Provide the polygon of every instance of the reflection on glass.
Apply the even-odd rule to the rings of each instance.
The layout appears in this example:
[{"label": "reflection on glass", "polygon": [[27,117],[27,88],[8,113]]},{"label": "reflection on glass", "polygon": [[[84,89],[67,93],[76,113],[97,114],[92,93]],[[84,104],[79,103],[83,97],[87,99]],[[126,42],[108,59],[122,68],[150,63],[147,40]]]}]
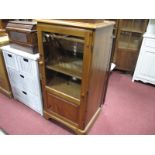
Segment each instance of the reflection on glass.
[{"label": "reflection on glass", "polygon": [[46,67],[46,72],[48,79],[47,81],[47,85],[53,89],[72,96],[73,97],[79,99],[80,97],[80,91],[82,75],[83,57],[84,40],[83,39],[78,37],[53,33],[48,33],[44,32],[43,35],[43,45],[45,53]]},{"label": "reflection on glass", "polygon": [[120,38],[118,44],[118,48],[130,49],[134,50],[138,50],[140,48],[140,44],[142,39],[141,34],[137,33],[134,33],[122,31],[120,35]]}]

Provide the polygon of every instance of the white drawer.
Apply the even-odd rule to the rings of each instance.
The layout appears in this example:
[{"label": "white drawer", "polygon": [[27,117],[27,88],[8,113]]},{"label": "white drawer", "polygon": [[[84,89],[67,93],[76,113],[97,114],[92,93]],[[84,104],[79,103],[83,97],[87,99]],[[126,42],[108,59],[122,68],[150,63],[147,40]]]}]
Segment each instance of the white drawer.
[{"label": "white drawer", "polygon": [[28,76],[33,76],[34,75],[35,67],[34,69],[36,61],[20,56],[17,56],[18,66],[19,66],[19,70],[24,73],[30,75]]},{"label": "white drawer", "polygon": [[146,39],[145,37],[144,45],[147,47],[155,48],[155,39],[148,38]]},{"label": "white drawer", "polygon": [[19,90],[18,88],[12,87],[12,90],[14,98],[23,103],[27,105],[29,104],[28,99],[28,97],[27,92]]},{"label": "white drawer", "polygon": [[42,108],[42,104],[38,97],[30,95],[29,100],[29,107],[42,115],[43,113]]},{"label": "white drawer", "polygon": [[143,53],[149,52],[150,53],[155,54],[155,48],[147,47],[145,46],[142,50]]},{"label": "white drawer", "polygon": [[38,97],[39,93],[39,89],[36,81],[33,80],[24,74],[18,74],[18,76],[20,80],[19,80],[22,84],[22,89],[26,90],[27,91],[28,91],[34,95],[37,95]]},{"label": "white drawer", "polygon": [[8,69],[8,71],[10,82],[13,87],[16,87],[21,90],[25,90],[33,94],[33,95],[37,95],[38,97],[39,93],[39,89],[40,91],[38,84],[36,83],[38,82],[33,80],[25,74],[21,73],[20,75],[20,72],[17,72],[11,69]]},{"label": "white drawer", "polygon": [[17,57],[15,54],[5,51],[3,53],[5,61],[6,66],[13,69],[18,70]]},{"label": "white drawer", "polygon": [[14,98],[23,103],[29,107],[42,115],[42,103],[39,97],[36,96],[31,94],[31,93],[24,90],[21,90],[17,88],[13,87],[12,87]]},{"label": "white drawer", "polygon": [[8,68],[8,73],[11,86],[14,86],[20,89],[21,88],[22,89],[23,88],[23,84],[20,80],[20,77],[18,76],[18,72],[15,71],[15,70]]}]

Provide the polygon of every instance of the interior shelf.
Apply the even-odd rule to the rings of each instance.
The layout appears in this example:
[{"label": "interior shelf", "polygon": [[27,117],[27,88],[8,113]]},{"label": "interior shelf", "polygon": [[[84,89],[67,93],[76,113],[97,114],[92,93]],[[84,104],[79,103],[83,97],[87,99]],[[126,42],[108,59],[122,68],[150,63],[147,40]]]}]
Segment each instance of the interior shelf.
[{"label": "interior shelf", "polygon": [[48,88],[55,90],[60,94],[64,94],[68,96],[72,97],[78,100],[80,100],[80,94],[81,84],[76,82],[70,81],[72,80],[67,80],[61,77],[54,77],[50,79],[47,83]]},{"label": "interior shelf", "polygon": [[83,53],[84,47],[84,40],[83,38],[67,35],[63,35],[52,33],[48,33],[44,32],[44,36],[43,41],[45,45],[46,43],[47,47],[45,48],[47,48],[51,51],[54,49],[51,47],[56,47],[60,49],[60,48],[65,51],[73,51],[71,52],[75,51],[81,53]]},{"label": "interior shelf", "polygon": [[142,33],[143,35],[144,31],[144,30],[138,28],[134,28],[130,27],[132,28],[122,28],[119,30],[123,31],[137,33]]},{"label": "interior shelf", "polygon": [[132,32],[140,33],[144,33],[145,29],[145,27],[141,26],[145,24],[145,20],[139,19],[125,19],[127,20],[122,20],[120,28],[121,31]]},{"label": "interior shelf", "polygon": [[118,48],[123,49],[131,50],[135,50],[135,51],[139,50],[142,39],[142,35],[138,33],[124,32],[122,31],[120,35],[120,37],[118,41]]},{"label": "interior shelf", "polygon": [[75,77],[81,80],[82,76],[82,60],[78,58],[70,57],[62,57],[64,58],[60,61],[58,61],[52,62],[54,61],[48,62],[48,65],[47,63],[46,68],[50,69],[54,71],[55,71],[71,76]]},{"label": "interior shelf", "polygon": [[68,36],[66,36],[62,35],[64,36],[60,35],[54,35],[55,38],[60,39],[71,41],[73,42],[84,43],[84,40],[79,38]]},{"label": "interior shelf", "polygon": [[132,42],[134,43],[122,42],[124,41],[120,42],[119,43],[118,48],[123,49],[137,50],[139,50],[139,44]]}]

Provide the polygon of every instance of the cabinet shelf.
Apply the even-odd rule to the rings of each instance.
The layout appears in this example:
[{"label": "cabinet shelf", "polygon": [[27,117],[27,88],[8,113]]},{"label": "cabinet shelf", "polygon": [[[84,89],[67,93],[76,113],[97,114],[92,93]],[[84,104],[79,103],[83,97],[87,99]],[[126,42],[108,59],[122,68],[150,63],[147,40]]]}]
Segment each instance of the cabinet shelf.
[{"label": "cabinet shelf", "polygon": [[139,44],[135,43],[131,43],[125,42],[121,41],[123,42],[119,42],[118,48],[121,49],[134,50],[135,51],[139,50]]},{"label": "cabinet shelf", "polygon": [[74,82],[70,80],[65,80],[64,78],[58,77],[55,77],[51,78],[49,81],[48,79],[47,86],[45,86],[49,89],[50,89],[57,92],[57,94],[61,95],[60,96],[64,95],[75,99],[76,101],[77,99],[80,103],[80,94],[81,84]]},{"label": "cabinet shelf", "polygon": [[46,68],[51,70],[55,71],[71,76],[75,77],[81,80],[82,76],[81,78],[82,74],[82,60],[78,58],[65,57],[64,56],[62,61],[48,62],[48,65],[47,63]]},{"label": "cabinet shelf", "polygon": [[137,28],[138,29],[134,28],[122,28],[119,30],[124,31],[134,33],[142,33],[143,35],[144,31],[144,30]]},{"label": "cabinet shelf", "polygon": [[73,42],[84,43],[84,40],[79,38],[69,36],[59,35],[54,35],[55,38],[60,39],[71,41]]},{"label": "cabinet shelf", "polygon": [[120,30],[123,31],[137,33],[142,33],[143,34],[145,30],[146,26],[145,28],[146,20],[140,19],[124,19],[126,20],[121,20],[120,26]]},{"label": "cabinet shelf", "polygon": [[118,48],[130,50],[135,50],[135,51],[139,50],[142,38],[141,35],[142,34],[136,33],[122,31],[121,30],[120,35],[118,42]]}]

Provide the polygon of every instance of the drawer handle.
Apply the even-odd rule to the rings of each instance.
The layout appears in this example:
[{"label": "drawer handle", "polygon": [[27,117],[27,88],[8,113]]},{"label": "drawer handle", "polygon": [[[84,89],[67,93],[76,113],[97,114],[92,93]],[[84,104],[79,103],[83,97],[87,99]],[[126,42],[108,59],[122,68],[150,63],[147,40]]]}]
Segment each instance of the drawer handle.
[{"label": "drawer handle", "polygon": [[10,54],[7,55],[10,57],[12,57],[12,55]]},{"label": "drawer handle", "polygon": [[20,77],[24,78],[24,76],[20,74]]},{"label": "drawer handle", "polygon": [[28,62],[28,59],[24,58],[22,59],[26,62]]},{"label": "drawer handle", "polygon": [[21,92],[26,95],[28,94],[24,91]]}]

